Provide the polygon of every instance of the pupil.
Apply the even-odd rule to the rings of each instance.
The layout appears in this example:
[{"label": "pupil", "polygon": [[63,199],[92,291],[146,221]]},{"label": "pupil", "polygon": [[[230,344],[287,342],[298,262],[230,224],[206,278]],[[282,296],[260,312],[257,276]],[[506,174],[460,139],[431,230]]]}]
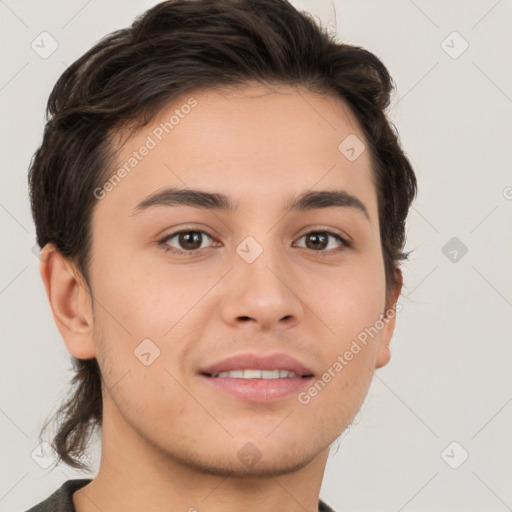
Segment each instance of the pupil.
[{"label": "pupil", "polygon": [[[320,248],[319,247],[318,241],[322,241],[320,243],[321,248],[323,248],[327,239],[327,235],[319,233],[321,234],[313,234],[308,236],[307,239],[307,244],[308,248],[316,249]],[[314,240],[314,242],[310,244],[310,240]]]},{"label": "pupil", "polygon": [[192,232],[187,232],[180,234],[180,243],[184,248],[191,249],[196,249],[201,246],[200,239],[200,232],[190,231]]}]

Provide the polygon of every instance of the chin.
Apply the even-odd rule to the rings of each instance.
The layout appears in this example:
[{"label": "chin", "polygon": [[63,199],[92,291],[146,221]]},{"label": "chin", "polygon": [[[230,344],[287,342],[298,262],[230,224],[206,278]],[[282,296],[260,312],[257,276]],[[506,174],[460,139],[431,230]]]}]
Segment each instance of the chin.
[{"label": "chin", "polygon": [[253,436],[249,435],[219,438],[215,440],[211,439],[200,442],[187,442],[180,445],[169,445],[164,449],[168,457],[178,464],[188,468],[195,472],[223,477],[240,478],[267,478],[296,472],[308,465],[319,456],[323,456],[330,445],[329,440],[315,439],[311,436],[295,440],[290,432],[285,435],[278,435],[276,431],[267,438],[261,434]]},{"label": "chin", "polygon": [[[200,473],[223,477],[251,479],[249,478],[264,478],[275,477],[296,472],[303,468],[313,461],[318,454],[317,453],[306,456],[302,454],[294,453],[292,457],[289,455],[284,457],[281,453],[266,458],[264,453],[260,452],[260,456],[254,451],[253,460],[238,454],[227,458],[225,454],[221,455],[210,454],[204,457],[196,453],[192,456],[179,461],[195,471]],[[251,450],[247,449],[247,453]]]}]

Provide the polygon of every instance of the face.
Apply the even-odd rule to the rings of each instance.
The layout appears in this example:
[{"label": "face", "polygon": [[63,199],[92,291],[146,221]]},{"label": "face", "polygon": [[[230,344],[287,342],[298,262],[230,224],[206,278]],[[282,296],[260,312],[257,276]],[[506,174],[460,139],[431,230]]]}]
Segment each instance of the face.
[{"label": "face", "polygon": [[[367,392],[374,369],[387,363],[393,320],[381,322],[386,293],[377,204],[368,150],[356,157],[339,146],[348,135],[366,143],[353,115],[341,100],[287,87],[272,90],[255,85],[236,90],[206,91],[187,95],[160,112],[156,120],[129,138],[121,148],[112,179],[95,193],[99,199],[92,218],[92,257],[90,271],[95,351],[108,392],[104,396],[104,423],[115,422],[117,431],[129,432],[161,457],[216,474],[277,474],[296,470],[326,454],[329,446],[353,419]],[[365,331],[377,325],[379,332],[363,341]]]}]

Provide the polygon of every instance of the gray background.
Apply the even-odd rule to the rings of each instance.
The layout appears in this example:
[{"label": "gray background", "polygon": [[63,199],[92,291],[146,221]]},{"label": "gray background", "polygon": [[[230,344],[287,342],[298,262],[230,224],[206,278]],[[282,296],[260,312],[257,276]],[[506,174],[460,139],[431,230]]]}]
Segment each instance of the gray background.
[{"label": "gray background", "polygon": [[[512,388],[511,384],[512,220],[512,116],[512,4],[511,0],[451,1],[369,1],[321,0],[316,2],[295,1],[296,6],[309,8],[336,30],[343,41],[363,46],[377,54],[389,69],[398,87],[390,113],[419,178],[419,194],[409,217],[407,250],[414,250],[404,268],[405,283],[390,364],[377,371],[366,399],[351,428],[334,444],[320,495],[338,511],[512,511]],[[45,456],[38,452],[38,433],[46,416],[61,402],[72,374],[69,357],[53,321],[38,271],[39,260],[33,252],[35,234],[29,208],[26,175],[31,156],[41,142],[45,105],[51,88],[64,69],[108,32],[128,25],[155,1],[26,1],[0,0],[0,66],[1,150],[0,224],[1,228],[0,308],[2,336],[0,422],[1,436],[0,511],[25,510],[53,492],[65,479],[85,477],[64,465],[44,470]],[[46,30],[59,46],[48,58],[42,58],[30,45],[40,40]],[[45,39],[44,49],[51,50],[51,40]]]}]

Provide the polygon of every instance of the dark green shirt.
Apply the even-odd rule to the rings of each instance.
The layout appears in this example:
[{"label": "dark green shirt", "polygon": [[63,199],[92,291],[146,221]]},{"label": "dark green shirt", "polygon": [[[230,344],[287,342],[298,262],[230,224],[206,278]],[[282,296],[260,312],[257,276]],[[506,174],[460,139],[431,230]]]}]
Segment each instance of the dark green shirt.
[{"label": "dark green shirt", "polygon": [[[67,481],[49,497],[43,501],[28,510],[27,512],[76,512],[74,506],[72,497],[74,492],[92,481],[91,479],[73,479]],[[321,500],[319,500],[319,512],[335,512]]]}]

